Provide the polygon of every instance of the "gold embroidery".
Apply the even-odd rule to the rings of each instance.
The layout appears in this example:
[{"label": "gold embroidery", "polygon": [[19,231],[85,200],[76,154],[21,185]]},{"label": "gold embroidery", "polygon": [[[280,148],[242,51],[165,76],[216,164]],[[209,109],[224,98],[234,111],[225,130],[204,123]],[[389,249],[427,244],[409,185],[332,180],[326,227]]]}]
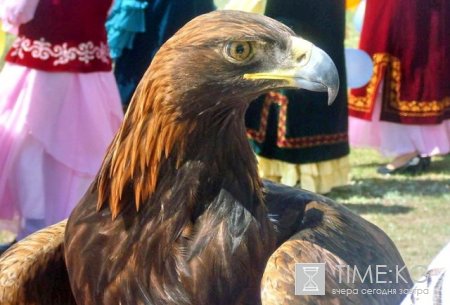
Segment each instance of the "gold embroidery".
[{"label": "gold embroidery", "polygon": [[357,111],[366,113],[371,112],[374,100],[376,96],[380,82],[383,78],[384,72],[389,62],[389,59],[386,55],[388,54],[375,54],[373,57],[373,75],[366,88],[366,96],[354,96],[350,94],[349,99],[349,109]]},{"label": "gold embroidery", "polygon": [[268,117],[270,109],[270,105],[272,104],[272,99],[268,97],[265,97],[261,112],[261,118],[260,123],[259,130],[249,129],[247,129],[247,136],[252,139],[260,143],[264,142],[265,140],[267,127]]},{"label": "gold embroidery", "polygon": [[390,78],[389,88],[385,88],[389,101],[389,105],[383,105],[383,111],[394,113],[404,117],[431,117],[442,116],[447,109],[450,108],[450,97],[445,97],[442,101],[433,100],[431,101],[401,100],[400,96],[401,78],[401,64],[399,59],[386,53],[376,53],[373,57],[374,66],[372,78],[366,88],[366,96],[355,96],[350,94],[349,103],[349,109],[357,112],[370,113],[372,110],[378,90],[379,85],[386,75]]}]

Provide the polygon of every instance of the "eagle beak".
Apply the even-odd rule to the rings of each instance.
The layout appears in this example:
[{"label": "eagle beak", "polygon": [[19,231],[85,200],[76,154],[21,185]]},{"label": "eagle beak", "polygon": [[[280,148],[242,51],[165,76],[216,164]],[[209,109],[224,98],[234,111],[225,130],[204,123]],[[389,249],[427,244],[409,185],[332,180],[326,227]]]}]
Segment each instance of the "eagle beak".
[{"label": "eagle beak", "polygon": [[282,65],[290,68],[277,69],[270,71],[259,73],[251,73],[243,75],[245,79],[274,80],[278,80],[285,81],[285,88],[300,88],[312,91],[323,92],[328,92],[328,104],[330,105],[335,99],[338,93],[339,87],[339,78],[337,69],[332,60],[325,52],[308,41],[297,37],[292,37],[291,55],[286,63]]}]

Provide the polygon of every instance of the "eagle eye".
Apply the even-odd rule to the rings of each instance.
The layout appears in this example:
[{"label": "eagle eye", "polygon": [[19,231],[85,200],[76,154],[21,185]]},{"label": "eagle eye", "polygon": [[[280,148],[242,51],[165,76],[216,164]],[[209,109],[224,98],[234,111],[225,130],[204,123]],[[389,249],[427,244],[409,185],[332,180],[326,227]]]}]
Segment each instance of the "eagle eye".
[{"label": "eagle eye", "polygon": [[229,43],[228,44],[225,50],[228,57],[237,62],[243,62],[250,59],[253,54],[253,47],[251,43],[246,41],[234,41]]}]

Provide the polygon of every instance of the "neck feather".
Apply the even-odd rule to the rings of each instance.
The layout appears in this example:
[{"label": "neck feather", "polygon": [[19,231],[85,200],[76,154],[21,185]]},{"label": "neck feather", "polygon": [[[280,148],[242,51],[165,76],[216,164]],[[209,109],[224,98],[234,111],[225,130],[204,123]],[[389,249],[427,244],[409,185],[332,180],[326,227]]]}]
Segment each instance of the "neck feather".
[{"label": "neck feather", "polygon": [[98,196],[97,208],[100,209],[105,204],[109,205],[113,219],[117,216],[124,206],[133,202],[138,211],[143,202],[148,202],[158,187],[158,181],[163,174],[171,171],[167,166],[178,168],[188,161],[200,161],[205,163],[206,167],[211,166],[217,168],[219,173],[226,173],[223,179],[234,180],[226,183],[236,183],[248,193],[262,201],[262,184],[258,176],[256,160],[245,136],[244,118],[245,107],[222,110],[220,121],[214,116],[200,116],[190,119],[183,116],[170,100],[171,95],[165,93],[172,92],[171,88],[154,89],[155,85],[138,89],[122,125],[109,148],[96,181]]}]

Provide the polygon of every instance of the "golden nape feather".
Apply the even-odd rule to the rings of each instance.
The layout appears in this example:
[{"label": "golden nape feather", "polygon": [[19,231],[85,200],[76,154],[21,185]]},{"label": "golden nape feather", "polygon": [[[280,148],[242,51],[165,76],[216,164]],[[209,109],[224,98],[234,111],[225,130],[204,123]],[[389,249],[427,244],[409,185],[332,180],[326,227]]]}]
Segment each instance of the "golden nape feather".
[{"label": "golden nape feather", "polygon": [[[133,180],[134,203],[138,211],[142,201],[154,192],[161,159],[171,151],[175,141],[183,140],[180,132],[187,127],[180,124],[172,124],[178,115],[175,108],[167,108],[160,112],[160,117],[149,117],[148,113],[152,113],[154,109],[160,109],[162,100],[166,96],[173,90],[170,82],[162,82],[168,77],[161,68],[158,73],[152,74],[147,73],[144,77],[147,81],[139,84],[135,94],[135,100],[147,101],[135,107],[130,107],[123,125],[120,128],[113,142],[110,146],[97,180],[99,194],[97,204],[99,210],[105,202],[109,203],[113,219],[117,216],[121,209],[121,204],[124,190],[129,182]],[[138,151],[144,151],[149,152],[144,156],[139,156]]]},{"label": "golden nape feather", "polygon": [[[194,18],[161,47],[138,87],[122,126],[109,148],[98,176],[69,218],[63,235],[64,222],[20,242],[0,258],[0,300],[14,304],[50,305],[56,304],[101,305],[120,304],[145,305],[350,304],[398,304],[402,296],[398,294],[336,294],[337,289],[397,289],[410,287],[409,275],[395,246],[381,230],[332,200],[301,190],[261,180],[258,175],[256,160],[246,138],[244,116],[249,102],[269,90],[291,88],[328,92],[330,102],[336,97],[339,85],[336,68],[327,54],[309,42],[296,36],[288,27],[268,17],[236,11],[217,11]],[[295,280],[304,281],[306,276],[296,274],[295,263],[323,263],[325,267],[325,295],[295,295]],[[382,279],[390,284],[375,283],[352,276],[381,264],[392,270],[401,267],[403,281],[398,281],[389,273]],[[350,281],[337,272],[346,265]]]}]

